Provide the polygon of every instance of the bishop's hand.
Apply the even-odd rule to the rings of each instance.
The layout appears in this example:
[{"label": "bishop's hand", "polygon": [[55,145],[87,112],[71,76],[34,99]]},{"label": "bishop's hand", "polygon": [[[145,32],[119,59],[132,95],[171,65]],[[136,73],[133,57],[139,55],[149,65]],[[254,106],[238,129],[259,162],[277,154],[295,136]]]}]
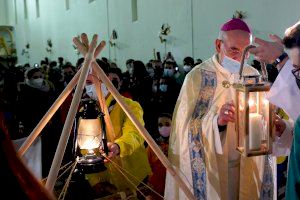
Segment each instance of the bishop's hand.
[{"label": "bishop's hand", "polygon": [[227,122],[235,122],[235,108],[233,102],[230,102],[225,104],[221,107],[217,122],[218,124],[218,126],[225,126],[229,123]]}]

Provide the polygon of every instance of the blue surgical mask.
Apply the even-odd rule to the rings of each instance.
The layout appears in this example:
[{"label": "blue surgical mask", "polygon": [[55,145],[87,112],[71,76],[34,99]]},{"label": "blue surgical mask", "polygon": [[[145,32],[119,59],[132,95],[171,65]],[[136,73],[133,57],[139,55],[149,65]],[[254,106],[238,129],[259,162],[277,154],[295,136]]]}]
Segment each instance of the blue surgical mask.
[{"label": "blue surgical mask", "polygon": [[174,74],[174,69],[164,69],[164,76],[167,77],[172,77]]},{"label": "blue surgical mask", "polygon": [[225,69],[231,73],[238,73],[240,69],[240,62],[237,61],[233,59],[226,56],[225,55],[221,64]]},{"label": "blue surgical mask", "polygon": [[169,86],[165,84],[161,84],[159,87],[160,91],[163,92],[167,92],[168,87]]}]

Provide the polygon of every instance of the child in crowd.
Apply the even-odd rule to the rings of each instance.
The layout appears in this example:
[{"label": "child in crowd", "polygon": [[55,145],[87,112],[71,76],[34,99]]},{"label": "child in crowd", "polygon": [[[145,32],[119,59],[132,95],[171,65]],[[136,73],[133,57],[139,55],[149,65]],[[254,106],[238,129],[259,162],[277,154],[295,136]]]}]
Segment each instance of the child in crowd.
[{"label": "child in crowd", "polygon": [[[164,195],[165,180],[166,174],[166,169],[158,158],[150,147],[149,146],[147,147],[148,159],[152,170],[152,174],[149,177],[149,185],[158,193],[162,196]],[[159,137],[155,139],[157,143],[166,156],[167,156],[168,152],[169,138],[170,134],[172,117],[170,114],[166,113],[161,113],[158,117],[158,125]],[[151,193],[151,199],[161,199],[157,194],[153,193]]]}]

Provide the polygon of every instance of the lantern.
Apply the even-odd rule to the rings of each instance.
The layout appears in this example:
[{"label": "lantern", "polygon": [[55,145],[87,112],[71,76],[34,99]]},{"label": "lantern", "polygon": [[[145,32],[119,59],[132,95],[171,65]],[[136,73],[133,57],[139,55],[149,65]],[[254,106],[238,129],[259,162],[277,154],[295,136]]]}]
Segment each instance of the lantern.
[{"label": "lantern", "polygon": [[107,154],[107,147],[105,135],[105,128],[103,117],[103,113],[99,112],[95,101],[90,99],[85,99],[81,101],[83,105],[83,110],[78,114],[77,138],[76,142],[77,148],[77,168],[80,172],[85,173],[93,173],[105,170],[106,168],[104,165],[104,158],[101,154],[100,149],[104,149]]},{"label": "lantern", "polygon": [[274,138],[273,134],[274,132],[273,119],[272,121],[273,111],[273,107],[266,98],[266,94],[270,89],[271,85],[267,80],[266,66],[262,63],[262,71],[263,76],[242,76],[243,66],[244,62],[244,58],[246,51],[250,48],[246,48],[243,57],[241,64],[240,77],[239,83],[235,84],[234,86],[236,90],[236,121],[237,143],[237,150],[243,155],[248,157],[253,156],[266,155],[272,153],[272,145]]}]

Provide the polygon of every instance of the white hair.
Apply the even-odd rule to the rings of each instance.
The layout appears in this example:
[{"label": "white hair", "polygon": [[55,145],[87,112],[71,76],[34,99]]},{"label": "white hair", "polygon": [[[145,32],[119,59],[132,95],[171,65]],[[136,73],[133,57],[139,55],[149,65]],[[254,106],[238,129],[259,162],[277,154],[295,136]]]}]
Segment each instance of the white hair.
[{"label": "white hair", "polygon": [[[224,40],[224,37],[226,33],[225,31],[220,31],[218,35],[218,38],[216,39],[223,40]],[[251,33],[250,34],[250,43],[251,45],[253,41],[253,37]]]},{"label": "white hair", "polygon": [[220,31],[217,39],[222,40],[224,39],[224,35],[227,34],[223,31]]},{"label": "white hair", "polygon": [[285,36],[286,36],[290,35],[293,30],[296,29],[300,30],[300,21],[298,21],[298,22],[285,30]]}]

